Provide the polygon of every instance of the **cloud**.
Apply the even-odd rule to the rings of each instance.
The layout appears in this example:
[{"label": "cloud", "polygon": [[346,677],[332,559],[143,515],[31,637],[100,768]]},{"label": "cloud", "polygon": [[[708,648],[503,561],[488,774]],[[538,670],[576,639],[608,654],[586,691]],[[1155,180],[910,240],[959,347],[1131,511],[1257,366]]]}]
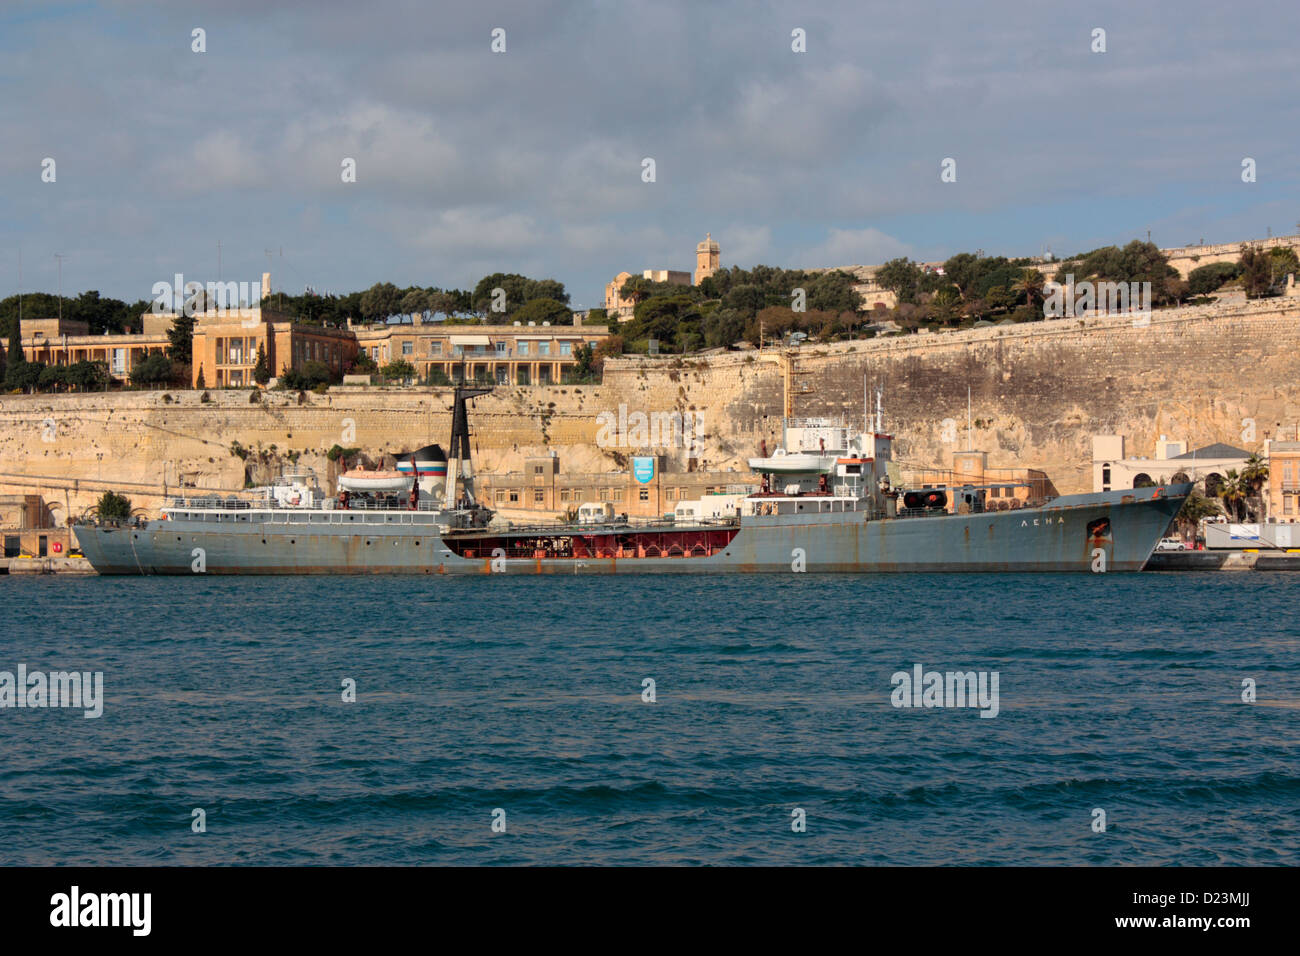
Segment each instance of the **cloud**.
[{"label": "cloud", "polygon": [[[65,263],[65,286],[135,299],[163,274],[211,271],[219,238],[227,271],[259,275],[268,248],[286,251],[276,276],[339,291],[375,283],[466,285],[498,269],[557,277],[588,304],[621,269],[693,269],[695,244],[710,230],[722,247],[722,262],[810,267],[876,263],[897,255],[936,258],[975,248],[1010,255],[1085,248],[1153,231],[1156,242],[1225,241],[1292,229],[1297,129],[1291,88],[1262,78],[1260,64],[1289,62],[1300,18],[1294,3],[1263,2],[1247,17],[1207,17],[1209,0],[1146,9],[1104,0],[1080,15],[1019,0],[958,7],[925,1],[864,12],[854,0],[748,2],[495,0],[431,10],[422,0],[286,2],[207,0],[188,5],[121,1],[0,15],[0,214],[0,242],[24,245],[29,285],[52,280],[52,253],[80,250]],[[38,164],[47,155],[59,161],[58,184],[41,183]],[[1260,182],[1240,183],[1241,157],[1259,161]],[[190,29],[207,29],[208,53],[190,52]],[[957,183],[938,181],[943,157],[958,160]],[[1091,53],[1091,29],[1107,29],[1108,52]],[[340,181],[343,157],[357,160],[357,183]],[[507,30],[507,53],[491,52],[491,30]],[[641,159],[656,159],[656,182],[641,181]],[[807,33],[807,53],[792,52],[790,30]]]}]

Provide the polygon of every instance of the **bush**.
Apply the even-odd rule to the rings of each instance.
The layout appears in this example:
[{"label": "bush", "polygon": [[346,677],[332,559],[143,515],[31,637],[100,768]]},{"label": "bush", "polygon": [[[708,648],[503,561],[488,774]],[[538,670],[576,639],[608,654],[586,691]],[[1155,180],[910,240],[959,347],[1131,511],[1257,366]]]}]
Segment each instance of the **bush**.
[{"label": "bush", "polygon": [[1196,268],[1189,273],[1188,280],[1190,293],[1195,296],[1202,296],[1216,291],[1226,283],[1238,277],[1241,273],[1241,267],[1239,263],[1230,262],[1214,263]]},{"label": "bush", "polygon": [[130,500],[111,491],[104,491],[97,504],[95,511],[100,520],[108,521],[115,520],[124,520],[130,517],[131,509]]},{"label": "bush", "polygon": [[396,382],[416,378],[416,369],[412,364],[402,359],[396,359],[381,368],[380,373],[387,382]]}]

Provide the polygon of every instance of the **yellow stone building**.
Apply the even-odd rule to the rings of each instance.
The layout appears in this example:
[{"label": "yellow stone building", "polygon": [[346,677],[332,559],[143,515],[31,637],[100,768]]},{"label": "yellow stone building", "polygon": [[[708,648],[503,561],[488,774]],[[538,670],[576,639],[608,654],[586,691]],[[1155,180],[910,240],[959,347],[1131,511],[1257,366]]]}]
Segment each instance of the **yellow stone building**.
[{"label": "yellow stone building", "polygon": [[380,366],[402,359],[414,367],[419,378],[426,379],[432,373],[441,373],[449,381],[460,381],[463,367],[465,379],[501,384],[542,385],[561,383],[577,362],[577,351],[586,344],[597,347],[608,337],[608,326],[585,326],[577,315],[573,326],[541,324],[477,325],[422,322],[417,315],[410,325],[354,324],[349,329],[358,349]]},{"label": "yellow stone building", "polygon": [[164,351],[170,346],[167,334],[172,319],[145,313],[142,333],[90,335],[86,322],[59,318],[23,319],[20,324],[20,336],[24,357],[29,362],[65,366],[82,361],[103,361],[111,374],[115,379],[126,380],[132,369],[152,351]]},{"label": "yellow stone building", "polygon": [[[645,270],[640,274],[647,280],[659,283],[667,283],[687,287],[698,284],[705,278],[714,274],[719,269],[719,244],[711,238],[711,234],[706,234],[706,239],[696,246],[697,263],[695,273],[673,270]],[[634,275],[624,270],[605,286],[605,309],[610,316],[631,316],[636,304],[635,299],[623,297],[621,290],[626,281]]]},{"label": "yellow stone building", "polygon": [[[357,342],[351,331],[304,324],[260,306],[195,313],[191,368],[192,386],[197,387],[201,376],[204,385],[215,387],[251,385],[259,348],[265,351],[268,370],[274,378],[291,369],[300,370],[309,360],[323,363],[337,375],[343,374],[357,358]],[[169,327],[175,319],[175,313],[164,313]]]}]

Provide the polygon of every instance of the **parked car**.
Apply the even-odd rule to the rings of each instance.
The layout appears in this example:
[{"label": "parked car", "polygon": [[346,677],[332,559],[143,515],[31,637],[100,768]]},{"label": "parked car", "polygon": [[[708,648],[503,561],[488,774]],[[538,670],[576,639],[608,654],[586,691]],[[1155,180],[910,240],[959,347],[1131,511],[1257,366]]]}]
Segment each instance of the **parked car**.
[{"label": "parked car", "polygon": [[1155,551],[1184,551],[1188,549],[1187,545],[1182,539],[1175,537],[1168,537],[1160,540],[1156,547]]}]

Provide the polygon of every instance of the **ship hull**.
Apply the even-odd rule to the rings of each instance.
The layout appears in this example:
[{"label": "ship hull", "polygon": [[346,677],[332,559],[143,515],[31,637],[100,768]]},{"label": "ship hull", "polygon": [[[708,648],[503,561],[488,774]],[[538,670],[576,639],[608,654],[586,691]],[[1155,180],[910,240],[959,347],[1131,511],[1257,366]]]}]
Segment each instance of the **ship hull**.
[{"label": "ship hull", "polygon": [[[550,574],[659,573],[1087,572],[1141,570],[1176,516],[1189,486],[1067,496],[1036,509],[868,521],[862,512],[745,517],[728,542],[701,556],[540,557],[492,557],[491,534],[442,536],[434,527],[396,524],[359,529],[278,522],[227,525],[219,530],[201,522],[153,521],[140,528],[77,527],[78,540],[91,565],[102,574],[450,574],[483,573]],[[466,548],[466,542],[483,541],[484,547]]]}]

